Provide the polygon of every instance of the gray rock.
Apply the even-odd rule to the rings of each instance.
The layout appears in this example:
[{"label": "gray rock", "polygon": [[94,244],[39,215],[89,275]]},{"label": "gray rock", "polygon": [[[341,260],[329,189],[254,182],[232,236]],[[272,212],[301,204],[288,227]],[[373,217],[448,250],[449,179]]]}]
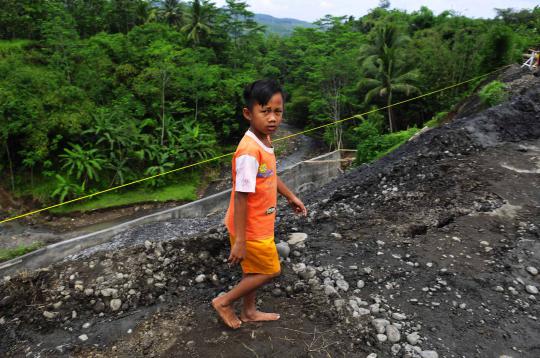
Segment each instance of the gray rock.
[{"label": "gray rock", "polygon": [[0,325],[4,325],[5,323],[5,318],[4,317],[0,317]]},{"label": "gray rock", "polygon": [[368,315],[372,312],[371,311],[362,307],[359,307],[357,311],[360,316]]},{"label": "gray rock", "polygon": [[86,329],[90,327],[91,325],[91,323],[89,322],[87,322],[83,324],[82,327],[84,329]]},{"label": "gray rock", "polygon": [[276,297],[280,297],[282,294],[283,293],[281,289],[279,288],[274,288],[272,291],[272,295]]},{"label": "gray rock", "polygon": [[337,295],[337,292],[333,286],[328,285],[324,285],[324,291],[327,296]]},{"label": "gray rock", "polygon": [[504,288],[501,286],[497,286],[493,288],[495,289],[494,290],[497,292],[504,292]]},{"label": "gray rock", "polygon": [[94,304],[93,309],[95,313],[99,313],[103,312],[105,308],[105,304],[101,301],[98,301]]},{"label": "gray rock", "polygon": [[395,343],[399,342],[401,338],[400,333],[398,329],[395,325],[390,325],[386,326],[386,334],[390,342]]},{"label": "gray rock", "polygon": [[61,301],[54,303],[53,306],[54,309],[58,309],[62,306],[63,302]]},{"label": "gray rock", "polygon": [[384,334],[377,334],[377,336],[376,336],[378,341],[382,343],[387,341],[388,337]]},{"label": "gray rock", "polygon": [[57,312],[44,311],[43,314],[44,317],[48,319],[53,319],[58,316],[59,313]]},{"label": "gray rock", "polygon": [[376,353],[372,353],[370,354],[365,358],[377,358],[377,354]]},{"label": "gray rock", "polygon": [[373,314],[375,314],[379,313],[380,309],[380,307],[379,303],[375,303],[371,305],[370,304],[370,309]]},{"label": "gray rock", "polygon": [[408,317],[404,314],[400,313],[395,312],[397,313],[393,313],[392,316],[393,319],[401,321],[406,319]]},{"label": "gray rock", "polygon": [[122,301],[119,299],[112,299],[110,302],[110,306],[112,310],[113,311],[117,311],[121,308],[122,304]]},{"label": "gray rock", "polygon": [[293,233],[289,235],[289,240],[286,242],[290,245],[295,245],[299,243],[304,242],[307,238],[307,234],[305,233]]},{"label": "gray rock", "polygon": [[94,294],[94,290],[92,288],[88,288],[84,290],[84,293],[86,296],[90,296]]},{"label": "gray rock", "polygon": [[195,280],[197,283],[201,283],[205,281],[206,277],[204,274],[199,274],[195,279]]},{"label": "gray rock", "polygon": [[371,322],[371,323],[378,333],[381,334],[385,332],[386,328],[390,323],[388,320],[384,319],[373,319]]},{"label": "gray rock", "polygon": [[153,245],[150,241],[146,240],[144,243],[146,249],[148,250],[152,249]]},{"label": "gray rock", "polygon": [[410,344],[414,346],[415,345],[416,345],[420,338],[419,334],[416,332],[414,332],[407,335],[407,340],[409,343]]},{"label": "gray rock", "polygon": [[537,287],[533,285],[527,285],[525,288],[527,292],[534,295],[538,294],[538,292],[539,292]]},{"label": "gray rock", "polygon": [[88,340],[88,336],[85,334],[83,334],[78,337],[79,339],[79,340],[83,341],[83,342]]},{"label": "gray rock", "polygon": [[298,264],[294,264],[292,268],[295,273],[298,274],[301,272],[306,270],[306,265],[303,263],[296,263]]},{"label": "gray rock", "polygon": [[313,267],[309,266],[304,270],[298,273],[301,278],[307,280],[311,279],[311,278],[315,277],[316,273],[316,271]]},{"label": "gray rock", "polygon": [[344,307],[345,303],[345,300],[343,299],[337,299],[335,300],[334,301],[334,306],[339,310],[340,310]]},{"label": "gray rock", "polygon": [[437,358],[439,357],[437,352],[435,351],[421,351],[420,354],[421,357],[424,358]]},{"label": "gray rock", "polygon": [[290,247],[287,242],[281,242],[277,244],[276,245],[276,246],[278,253],[280,257],[285,258],[289,257],[290,251],[291,251]]},{"label": "gray rock", "polygon": [[534,276],[538,275],[538,269],[534,267],[530,266],[526,268],[527,272],[528,272],[532,275]]},{"label": "gray rock", "polygon": [[365,282],[363,280],[359,280],[357,283],[357,287],[360,289],[364,288],[365,286]]},{"label": "gray rock", "polygon": [[337,288],[345,292],[348,291],[349,287],[349,285],[345,280],[339,279],[341,280],[337,280],[336,283]]},{"label": "gray rock", "polygon": [[401,345],[399,344],[393,344],[391,348],[392,355],[396,356],[400,351],[401,349]]},{"label": "gray rock", "polygon": [[117,297],[118,290],[113,288],[104,288],[106,289],[102,289],[101,292],[102,296],[107,297]]}]

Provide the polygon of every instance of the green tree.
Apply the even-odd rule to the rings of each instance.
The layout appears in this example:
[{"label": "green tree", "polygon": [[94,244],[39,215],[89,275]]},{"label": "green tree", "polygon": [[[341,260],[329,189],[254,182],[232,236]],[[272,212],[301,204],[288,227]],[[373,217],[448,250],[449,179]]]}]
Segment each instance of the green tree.
[{"label": "green tree", "polygon": [[224,10],[224,29],[232,40],[232,51],[230,55],[234,69],[241,66],[244,61],[250,58],[257,51],[250,46],[250,42],[259,39],[259,35],[263,34],[265,30],[265,26],[258,24],[254,19],[255,14],[248,10],[248,6],[246,2],[231,0],[226,0],[227,5]]},{"label": "green tree", "polygon": [[183,23],[183,7],[179,0],[165,0],[162,4],[158,11],[159,17],[162,21],[166,23],[170,26],[176,28],[180,28]]},{"label": "green tree", "polygon": [[396,120],[393,114],[392,105],[395,93],[403,93],[407,96],[420,90],[412,84],[418,79],[418,72],[415,70],[408,70],[404,63],[401,61],[398,53],[399,49],[403,47],[407,37],[401,34],[395,26],[385,24],[376,29],[374,38],[368,46],[364,48],[363,69],[366,76],[359,83],[359,87],[368,91],[365,95],[365,102],[369,104],[375,96],[386,98],[387,113],[390,133],[397,130],[397,125]]},{"label": "green tree", "polygon": [[47,46],[50,56],[50,60],[53,65],[63,71],[68,82],[71,82],[74,63],[73,58],[73,54],[76,42],[78,38],[78,34],[75,28],[75,23],[71,15],[60,4],[52,2],[48,9],[48,17],[43,23],[41,27],[41,32],[44,39],[43,42]]},{"label": "green tree", "polygon": [[181,29],[186,35],[188,40],[196,44],[200,44],[202,40],[211,34],[213,30],[213,17],[215,13],[215,5],[207,0],[199,1],[201,0],[193,0],[189,11],[186,15],[186,24]]},{"label": "green tree", "polygon": [[490,29],[488,34],[486,43],[482,52],[482,61],[481,65],[484,69],[485,72],[487,72],[510,63],[512,59],[514,44],[514,35],[512,30],[508,27],[503,25],[495,26]]}]

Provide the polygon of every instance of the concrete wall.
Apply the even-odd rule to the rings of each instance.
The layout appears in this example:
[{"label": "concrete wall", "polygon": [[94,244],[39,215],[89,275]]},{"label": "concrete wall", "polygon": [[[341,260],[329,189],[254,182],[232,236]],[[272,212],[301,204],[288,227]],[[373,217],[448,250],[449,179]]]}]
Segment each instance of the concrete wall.
[{"label": "concrete wall", "polygon": [[[17,258],[0,264],[0,276],[8,275],[25,270],[31,270],[47,266],[81,250],[109,241],[116,235],[132,227],[147,223],[168,220],[174,218],[191,218],[204,216],[224,210],[228,207],[231,189],[190,203],[132,220],[109,228],[56,243],[32,252]],[[349,151],[336,151],[302,162],[287,168],[279,173],[281,179],[294,191],[298,193],[314,189],[330,182],[341,174],[342,155]]]}]

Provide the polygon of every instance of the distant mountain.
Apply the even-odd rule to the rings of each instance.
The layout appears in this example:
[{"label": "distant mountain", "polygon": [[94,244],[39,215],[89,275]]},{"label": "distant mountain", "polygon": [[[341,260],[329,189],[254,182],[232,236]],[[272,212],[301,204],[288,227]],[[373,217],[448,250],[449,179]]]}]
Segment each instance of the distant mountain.
[{"label": "distant mountain", "polygon": [[255,20],[260,24],[267,26],[267,33],[275,33],[284,36],[290,35],[295,27],[315,27],[315,25],[311,23],[304,21],[296,19],[288,18],[278,18],[265,14],[255,14]]}]

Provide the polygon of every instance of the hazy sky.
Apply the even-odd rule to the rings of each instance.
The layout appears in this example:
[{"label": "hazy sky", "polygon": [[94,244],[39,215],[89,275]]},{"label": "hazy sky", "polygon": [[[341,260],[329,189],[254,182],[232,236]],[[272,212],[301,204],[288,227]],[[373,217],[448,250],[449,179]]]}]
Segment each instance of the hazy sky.
[{"label": "hazy sky", "polygon": [[[368,10],[374,8],[379,4],[379,0],[247,0],[243,0],[250,5],[250,11],[257,13],[261,13],[283,18],[285,17],[294,18],[311,22],[330,14],[338,16],[343,15],[351,15],[358,17],[366,14]],[[466,16],[473,17],[492,17],[495,15],[494,8],[506,8],[510,7],[518,9],[525,8],[532,8],[540,3],[538,0],[513,0],[511,3],[507,0],[444,0],[446,1],[438,0],[424,1],[416,0],[409,1],[403,0],[391,0],[391,7],[411,11],[417,10],[424,5],[430,8],[437,14],[445,10],[454,10]],[[225,0],[214,0],[217,6],[219,7],[225,4]]]}]

